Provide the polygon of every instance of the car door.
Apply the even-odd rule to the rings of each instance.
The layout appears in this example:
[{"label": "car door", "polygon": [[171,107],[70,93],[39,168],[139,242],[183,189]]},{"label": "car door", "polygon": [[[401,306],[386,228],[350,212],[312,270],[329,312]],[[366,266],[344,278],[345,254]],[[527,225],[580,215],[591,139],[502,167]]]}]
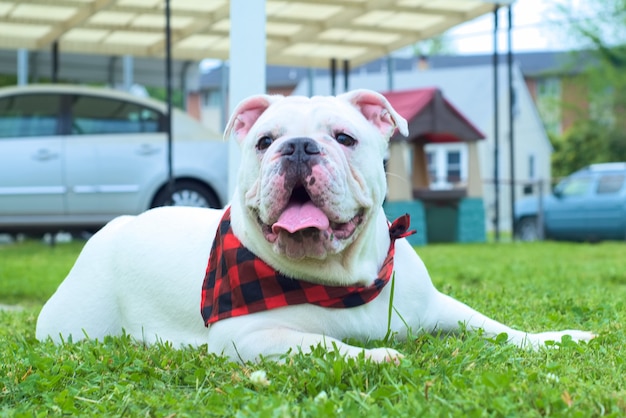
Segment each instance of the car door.
[{"label": "car door", "polygon": [[68,138],[67,155],[67,176],[70,193],[68,197],[68,208],[70,212],[78,212],[88,214],[106,214],[113,215],[137,213],[145,209],[145,195],[153,188],[157,178],[164,178],[166,171],[166,138],[163,129],[163,115],[158,111],[139,104],[113,98],[84,95],[76,95],[71,105],[72,135]]},{"label": "car door", "polygon": [[0,98],[0,215],[10,215],[17,221],[33,215],[63,215],[65,188],[63,181],[63,166],[64,162],[60,112],[60,97],[56,94],[27,93],[29,94],[17,94]]},{"label": "car door", "polygon": [[601,174],[593,190],[593,194],[591,198],[586,200],[584,205],[587,218],[587,224],[590,238],[605,239],[626,239],[626,174],[618,173]]},{"label": "car door", "polygon": [[593,182],[593,177],[589,175],[580,175],[566,178],[555,188],[554,199],[546,199],[546,204],[544,210],[545,223],[546,231],[550,237],[565,239],[586,239],[587,229],[586,223],[587,217],[585,210],[585,204],[590,195]]}]

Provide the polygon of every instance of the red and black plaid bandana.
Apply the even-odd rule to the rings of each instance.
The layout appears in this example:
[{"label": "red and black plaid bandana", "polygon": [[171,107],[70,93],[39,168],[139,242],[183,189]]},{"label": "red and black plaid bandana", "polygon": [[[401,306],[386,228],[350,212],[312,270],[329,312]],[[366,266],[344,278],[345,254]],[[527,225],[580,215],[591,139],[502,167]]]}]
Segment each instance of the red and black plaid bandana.
[{"label": "red and black plaid bandana", "polygon": [[374,299],[389,281],[392,275],[395,250],[395,240],[416,233],[409,230],[410,218],[407,213],[393,222],[389,227],[391,241],[390,248],[377,277],[372,284],[365,286],[329,286],[307,282],[290,278],[276,271],[246,248],[233,233],[230,221],[230,208],[227,208],[219,225],[210,255],[202,289],[201,311],[206,327],[221,319],[292,305],[308,303],[330,308],[349,308],[364,304]]}]

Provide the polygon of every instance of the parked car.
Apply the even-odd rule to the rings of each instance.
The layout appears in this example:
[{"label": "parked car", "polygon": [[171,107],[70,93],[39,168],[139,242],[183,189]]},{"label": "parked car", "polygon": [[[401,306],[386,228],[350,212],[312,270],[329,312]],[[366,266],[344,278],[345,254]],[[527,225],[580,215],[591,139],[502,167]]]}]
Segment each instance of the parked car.
[{"label": "parked car", "polygon": [[168,149],[166,129],[166,105],[158,101],[104,88],[63,85],[31,85],[0,88],[0,232],[51,232],[59,230],[72,231],[100,227],[118,215],[139,213],[150,208],[167,204],[209,207],[222,207],[227,201],[227,145],[218,133],[211,131],[183,112],[175,109],[172,114],[173,150],[173,188],[168,188]]},{"label": "parked car", "polygon": [[[553,239],[591,241],[606,240],[626,240],[626,162],[612,163],[594,164],[577,171],[564,179],[555,187],[553,192],[542,197],[541,201],[536,197],[530,197],[518,201],[515,208],[516,235],[522,240],[534,240],[540,237],[541,226],[546,237]],[[543,217],[539,216],[539,207],[543,208]],[[539,218],[543,219],[542,224],[538,223]]]}]

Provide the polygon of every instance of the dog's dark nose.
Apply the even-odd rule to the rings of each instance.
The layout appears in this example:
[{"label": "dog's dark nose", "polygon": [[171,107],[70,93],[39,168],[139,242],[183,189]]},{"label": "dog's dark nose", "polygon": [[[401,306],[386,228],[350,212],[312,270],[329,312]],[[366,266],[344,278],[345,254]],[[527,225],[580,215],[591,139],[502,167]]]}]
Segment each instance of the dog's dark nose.
[{"label": "dog's dark nose", "polygon": [[312,157],[320,154],[321,152],[319,147],[313,139],[305,137],[299,137],[297,138],[293,138],[283,143],[279,150],[281,156],[292,162],[308,162]]}]

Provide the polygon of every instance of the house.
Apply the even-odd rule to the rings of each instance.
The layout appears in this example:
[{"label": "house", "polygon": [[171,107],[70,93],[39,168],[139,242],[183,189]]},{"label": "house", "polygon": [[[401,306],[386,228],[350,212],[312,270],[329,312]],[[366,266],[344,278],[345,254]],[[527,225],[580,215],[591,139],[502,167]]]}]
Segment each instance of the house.
[{"label": "house", "polygon": [[[572,126],[573,122],[581,118],[594,117],[603,109],[603,103],[593,103],[586,88],[586,82],[582,73],[586,65],[590,63],[589,53],[564,51],[558,52],[546,51],[544,52],[527,52],[515,54],[514,61],[519,66],[528,89],[538,109],[547,131],[552,134],[560,134]],[[387,90],[393,90],[394,73],[415,71],[427,68],[434,69],[453,68],[492,65],[493,54],[481,55],[436,55],[428,57],[389,57],[376,60],[350,71],[350,76],[366,73],[387,73]],[[211,109],[211,115],[203,115],[203,120],[210,125],[222,122],[221,98],[223,79],[222,68],[218,67],[212,71],[201,74],[198,91],[194,93],[204,111]],[[299,67],[267,66],[267,85],[269,94],[290,94],[300,81],[307,78],[328,75],[329,69],[310,69]],[[338,78],[340,85],[344,82],[342,74]],[[500,56],[500,62],[505,63],[506,56]]]},{"label": "house", "polygon": [[[586,66],[591,65],[595,62],[595,58],[587,51],[544,51],[542,52],[525,52],[514,55],[514,60],[522,72],[524,80],[549,134],[559,135],[571,128],[575,121],[585,118],[598,118],[600,113],[606,113],[606,100],[592,96],[588,90],[584,73]],[[491,65],[493,58],[491,53],[481,55],[446,55],[429,57],[425,65],[431,68],[458,68],[479,65]],[[500,56],[500,62],[504,62],[505,56]]]}]

